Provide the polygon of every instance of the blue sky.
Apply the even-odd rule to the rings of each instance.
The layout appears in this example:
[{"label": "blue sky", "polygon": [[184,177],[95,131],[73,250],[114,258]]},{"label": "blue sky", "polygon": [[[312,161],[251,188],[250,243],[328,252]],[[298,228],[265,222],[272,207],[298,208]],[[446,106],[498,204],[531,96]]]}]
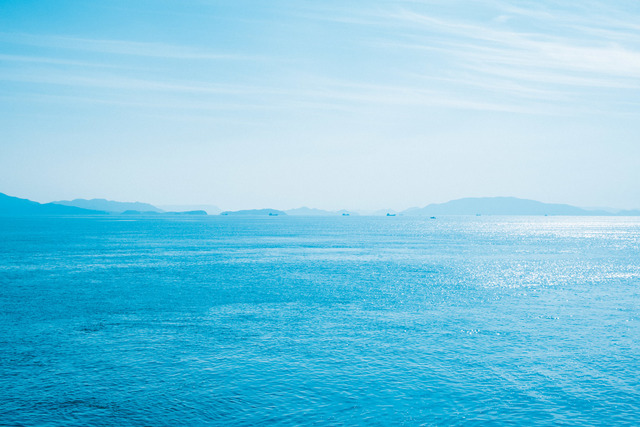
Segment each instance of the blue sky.
[{"label": "blue sky", "polygon": [[41,201],[94,197],[165,204],[212,203],[228,209],[262,207],[291,208],[303,205],[331,209],[402,209],[461,197],[505,195],[586,206],[640,207],[640,4],[636,1],[385,1],[119,1],[0,1],[0,192]]}]

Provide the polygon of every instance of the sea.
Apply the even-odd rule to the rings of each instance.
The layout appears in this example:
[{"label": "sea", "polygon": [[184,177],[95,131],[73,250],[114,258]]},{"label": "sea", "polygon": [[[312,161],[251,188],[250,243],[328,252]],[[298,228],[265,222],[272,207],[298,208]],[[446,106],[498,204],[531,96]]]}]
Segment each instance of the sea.
[{"label": "sea", "polygon": [[104,217],[62,217],[0,218],[0,425],[33,426],[316,425],[320,426],[459,425],[640,425],[640,218],[636,217],[362,217],[232,217],[150,217],[108,216]]}]

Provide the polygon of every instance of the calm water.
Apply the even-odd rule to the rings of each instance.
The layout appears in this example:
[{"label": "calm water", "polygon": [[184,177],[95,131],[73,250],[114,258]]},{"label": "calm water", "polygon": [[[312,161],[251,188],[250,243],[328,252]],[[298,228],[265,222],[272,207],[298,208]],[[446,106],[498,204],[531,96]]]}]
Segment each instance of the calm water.
[{"label": "calm water", "polygon": [[640,423],[640,218],[485,217],[422,219],[401,218],[310,218],[276,217],[254,218],[213,217],[192,219],[149,219],[81,218],[0,219],[0,425],[262,425],[266,424],[373,425],[478,425],[494,423],[604,425]]}]

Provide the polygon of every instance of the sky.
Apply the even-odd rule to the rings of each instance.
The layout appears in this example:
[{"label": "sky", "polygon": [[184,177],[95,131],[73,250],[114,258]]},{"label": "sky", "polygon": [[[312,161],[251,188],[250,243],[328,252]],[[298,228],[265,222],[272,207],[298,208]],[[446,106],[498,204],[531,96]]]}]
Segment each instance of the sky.
[{"label": "sky", "polygon": [[640,3],[636,0],[597,1],[413,0],[294,1],[290,0],[136,0],[0,0],[0,192],[42,202],[83,197],[165,204],[213,204],[225,209],[317,207],[327,209],[404,209],[464,197],[511,196],[591,207],[640,208]]}]

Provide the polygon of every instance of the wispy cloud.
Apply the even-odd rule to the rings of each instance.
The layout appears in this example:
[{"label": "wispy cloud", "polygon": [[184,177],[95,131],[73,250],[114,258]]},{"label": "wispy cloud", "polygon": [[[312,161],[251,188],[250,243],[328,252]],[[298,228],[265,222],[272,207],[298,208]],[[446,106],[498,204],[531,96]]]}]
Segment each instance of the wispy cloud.
[{"label": "wispy cloud", "polygon": [[167,81],[139,78],[127,77],[115,74],[74,74],[59,72],[44,73],[40,72],[31,73],[4,71],[0,73],[0,80],[19,82],[69,86],[76,86],[100,88],[145,91],[159,91],[204,94],[221,94],[244,95],[259,93],[275,94],[280,92],[257,86],[253,87],[249,86],[226,84],[217,84],[208,82],[182,81]]},{"label": "wispy cloud", "polygon": [[0,33],[0,42],[7,44],[25,45],[49,48],[87,51],[111,54],[176,59],[209,60],[249,60],[264,59],[257,56],[228,53],[211,52],[207,50],[188,46],[150,42],[84,38],[56,35],[41,35],[22,33]]},{"label": "wispy cloud", "polygon": [[[449,81],[456,80],[459,85],[474,85],[483,89],[500,91],[506,94],[531,96],[536,98],[546,92],[550,99],[557,99],[559,94],[568,103],[589,95],[591,88],[640,90],[640,49],[626,36],[635,24],[620,25],[620,17],[605,19],[612,26],[604,27],[600,21],[597,25],[589,25],[589,16],[581,15],[580,19],[555,15],[539,7],[530,9],[505,5],[506,2],[488,2],[501,7],[496,12],[504,17],[513,14],[535,21],[542,20],[547,27],[556,26],[555,31],[542,32],[531,29],[513,29],[508,24],[507,19],[486,21],[445,18],[406,8],[401,9],[389,15],[389,19],[395,21],[402,30],[402,39],[388,44],[389,49],[406,49],[447,58],[449,62],[444,69],[425,71],[425,77],[442,78],[439,72],[446,73]],[[580,32],[585,27],[588,35]],[[498,79],[504,82],[497,86]]]},{"label": "wispy cloud", "polygon": [[[9,69],[0,73],[1,80],[74,87],[166,92],[173,96],[234,97],[239,101],[220,100],[221,105],[271,106],[336,110],[365,110],[377,106],[418,106],[545,114],[551,111],[583,111],[585,98],[630,106],[629,96],[620,96],[621,89],[640,90],[640,38],[634,33],[640,26],[634,19],[614,10],[609,14],[598,4],[567,3],[564,10],[551,10],[542,2],[513,2],[505,0],[479,0],[473,7],[485,7],[483,14],[446,14],[449,1],[407,0],[379,3],[370,9],[320,4],[300,6],[289,12],[303,20],[331,21],[352,38],[344,41],[354,53],[361,46],[382,59],[375,59],[382,72],[372,73],[366,84],[358,79],[358,59],[347,58],[344,64],[332,65],[338,72],[320,80],[324,64],[312,54],[296,56],[289,62],[275,56],[264,53],[253,55],[241,51],[215,52],[205,48],[163,43],[20,33],[0,33],[0,44],[45,48],[45,56],[0,54],[0,61],[71,66],[66,72],[46,69]],[[212,67],[209,81],[206,67],[198,68],[198,79],[192,78],[187,67],[181,65],[164,74],[158,73],[147,63],[148,69],[89,72],[71,67],[102,67],[82,52],[174,60],[221,61],[228,68]],[[265,73],[237,66],[234,61],[264,60],[270,64]],[[569,12],[571,6],[584,12],[575,16]],[[130,62],[113,61],[122,68]],[[600,111],[594,100],[592,110]]]},{"label": "wispy cloud", "polygon": [[119,66],[102,62],[101,63],[86,61],[75,60],[38,56],[13,55],[5,54],[0,54],[0,61],[8,62],[27,63],[60,65],[69,66],[88,67],[111,68],[121,68]]},{"label": "wispy cloud", "polygon": [[[469,88],[466,98],[469,105],[482,105],[488,93],[500,97],[499,105],[512,101],[514,109],[520,110],[524,101],[530,99],[532,109],[543,113],[550,108],[535,102],[546,100],[555,104],[549,107],[558,108],[558,102],[574,106],[576,111],[582,111],[585,99],[591,99],[592,109],[599,110],[596,104],[607,100],[623,107],[629,103],[619,89],[638,90],[640,85],[640,18],[619,7],[597,1],[571,1],[560,4],[537,1],[482,0],[471,3],[453,0],[399,0],[394,2],[378,3],[368,10],[342,5],[337,9],[326,5],[316,5],[300,15],[303,19],[325,21],[352,28],[353,40],[381,56],[392,58],[386,63],[388,79],[401,81],[408,76],[414,78],[415,89],[449,93],[451,98],[461,97],[460,88]],[[402,62],[395,65],[395,58],[401,58]],[[444,96],[443,107],[448,104]]]},{"label": "wispy cloud", "polygon": [[[414,86],[379,84],[364,84],[348,80],[314,79],[310,77],[304,89],[281,86],[266,87],[262,86],[214,84],[206,82],[168,81],[127,77],[104,74],[71,74],[59,72],[39,73],[18,73],[4,70],[0,75],[0,81],[92,89],[92,97],[61,95],[40,95],[29,97],[22,97],[22,101],[35,102],[62,102],[71,101],[92,104],[103,104],[125,106],[136,108],[166,108],[174,110],[196,110],[223,111],[261,109],[304,109],[358,113],[364,110],[394,107],[441,107],[472,110],[533,113],[530,108],[485,100],[474,100],[452,95],[441,90],[421,89]],[[178,97],[158,102],[145,102],[139,97],[131,97],[132,91],[143,93],[167,93]]]},{"label": "wispy cloud", "polygon": [[583,41],[577,41],[569,38],[536,33],[528,33],[497,29],[480,25],[440,19],[410,11],[404,11],[393,16],[396,19],[426,26],[467,41],[466,45],[459,43],[450,50],[450,54],[459,57],[465,56],[474,61],[482,60],[494,63],[532,67],[545,67],[568,71],[583,71],[606,74],[613,76],[634,77],[640,76],[640,51],[627,48],[615,43],[601,41],[596,44],[587,44]]}]

